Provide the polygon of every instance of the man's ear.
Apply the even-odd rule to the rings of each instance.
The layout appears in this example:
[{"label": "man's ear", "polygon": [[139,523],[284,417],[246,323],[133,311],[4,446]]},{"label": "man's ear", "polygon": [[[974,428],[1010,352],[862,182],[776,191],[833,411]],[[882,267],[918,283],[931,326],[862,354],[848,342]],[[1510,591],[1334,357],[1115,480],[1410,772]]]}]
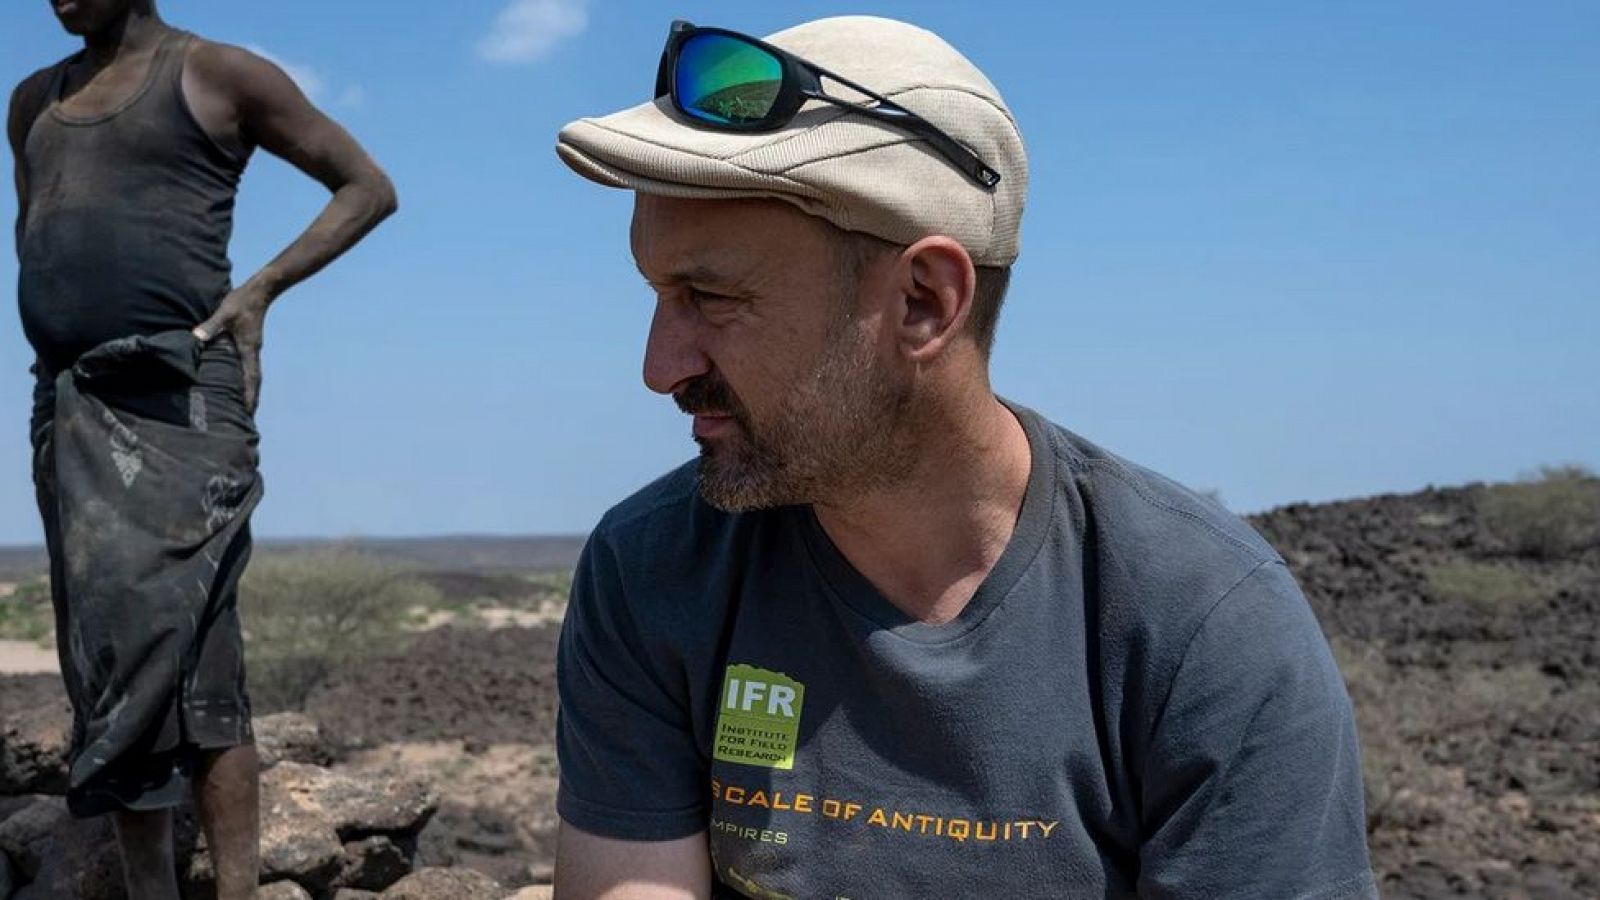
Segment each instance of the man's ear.
[{"label": "man's ear", "polygon": [[892,328],[897,346],[909,361],[925,364],[935,359],[963,334],[971,310],[976,281],[975,268],[967,251],[957,241],[945,236],[929,236],[907,247],[896,260],[894,278],[899,300],[887,324]]}]

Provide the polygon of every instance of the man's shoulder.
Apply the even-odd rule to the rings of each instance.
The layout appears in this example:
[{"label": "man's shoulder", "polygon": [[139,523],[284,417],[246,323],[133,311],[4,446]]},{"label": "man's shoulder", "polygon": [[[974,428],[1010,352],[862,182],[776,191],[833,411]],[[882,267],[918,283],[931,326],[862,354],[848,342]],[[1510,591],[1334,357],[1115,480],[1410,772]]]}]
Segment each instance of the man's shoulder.
[{"label": "man's shoulder", "polygon": [[193,76],[197,76],[209,84],[223,86],[246,80],[258,73],[261,68],[277,66],[274,61],[256,50],[211,39],[192,33],[187,33],[189,41],[184,61],[185,69]]},{"label": "man's shoulder", "polygon": [[1214,496],[1199,492],[1153,470],[1129,460],[1057,424],[1045,421],[1062,479],[1069,480],[1084,508],[1086,526],[1094,529],[1096,538],[1126,549],[1181,551],[1214,560],[1218,565],[1248,569],[1281,558],[1271,545],[1244,520],[1224,507]]},{"label": "man's shoulder", "polygon": [[[1282,567],[1282,558],[1260,534],[1216,500],[1141,465],[1132,462],[1060,426],[1045,423],[1058,463],[1058,490],[1067,503],[1074,536],[1095,577],[1094,589],[1108,621],[1120,623],[1128,631],[1105,637],[1181,652],[1181,646],[1218,603],[1263,568]],[[1267,580],[1282,588],[1286,600],[1303,603],[1291,578]]]},{"label": "man's shoulder", "polygon": [[716,509],[701,498],[698,486],[698,462],[690,462],[672,470],[609,509],[589,536],[580,567],[586,577],[594,577],[610,587],[596,598],[603,603],[625,602],[635,615],[661,623],[660,633],[705,634],[715,630],[738,596],[727,588],[753,565],[776,562],[788,542],[775,538],[794,521],[786,508],[730,513]]},{"label": "man's shoulder", "polygon": [[76,54],[62,58],[55,62],[37,69],[19,81],[13,88],[13,97],[18,98],[31,96],[43,92],[53,78],[57,69],[70,62]]},{"label": "man's shoulder", "polygon": [[732,542],[775,517],[776,511],[729,513],[715,509],[703,500],[698,489],[698,460],[691,460],[661,476],[609,509],[595,528],[591,540],[603,542],[621,562],[645,565],[663,577],[674,569],[698,570],[718,558],[727,557]]},{"label": "man's shoulder", "polygon": [[8,114],[8,122],[13,130],[18,126],[30,126],[34,118],[48,105],[48,91],[58,69],[69,62],[73,57],[69,56],[50,65],[40,68],[19,81],[12,90]]},{"label": "man's shoulder", "polygon": [[650,526],[656,520],[689,514],[698,499],[696,484],[698,461],[689,461],[660,476],[613,506],[604,514],[596,528],[596,532],[615,539],[624,538]]},{"label": "man's shoulder", "polygon": [[[1168,685],[1203,627],[1238,636],[1251,635],[1260,658],[1278,658],[1321,636],[1306,600],[1279,553],[1247,523],[1212,498],[1113,453],[1059,426],[1048,427],[1056,451],[1061,495],[1068,498],[1086,572],[1092,580],[1097,633],[1102,644],[1102,660],[1121,666],[1139,660],[1125,671],[1157,685]],[[1251,621],[1285,624],[1254,636]],[[1146,696],[1165,696],[1160,687]]]}]

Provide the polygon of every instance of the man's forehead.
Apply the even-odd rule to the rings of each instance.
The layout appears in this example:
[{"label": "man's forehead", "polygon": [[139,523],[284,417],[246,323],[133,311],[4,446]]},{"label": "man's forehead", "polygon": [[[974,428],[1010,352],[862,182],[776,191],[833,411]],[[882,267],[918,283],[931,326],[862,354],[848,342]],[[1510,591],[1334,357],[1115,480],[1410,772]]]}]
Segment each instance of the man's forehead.
[{"label": "man's forehead", "polygon": [[820,226],[788,204],[772,200],[689,200],[638,194],[636,199],[630,232],[631,247],[637,267],[651,281],[664,283],[685,281],[740,280],[759,268],[799,254],[812,255],[827,248],[819,237]]}]

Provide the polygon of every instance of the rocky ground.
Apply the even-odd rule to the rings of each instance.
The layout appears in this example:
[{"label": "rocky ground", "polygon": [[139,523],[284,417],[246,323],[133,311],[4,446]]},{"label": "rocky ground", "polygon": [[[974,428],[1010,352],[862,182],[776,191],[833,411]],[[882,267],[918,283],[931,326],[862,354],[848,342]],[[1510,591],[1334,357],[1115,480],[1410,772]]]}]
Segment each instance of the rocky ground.
[{"label": "rocky ground", "polygon": [[[330,765],[337,750],[324,739],[314,721],[295,712],[257,718],[257,744],[261,757],[261,897],[271,900],[500,900],[514,895],[511,888],[478,870],[433,857],[429,847],[446,842],[433,831],[440,810],[439,787],[428,768],[399,757],[375,759],[358,766]],[[29,693],[41,704],[23,712],[8,710],[0,737],[0,899],[30,900],[126,900],[120,865],[108,818],[72,819],[60,794],[66,783],[60,757],[65,743],[66,708],[50,695],[42,678],[12,686]],[[184,900],[214,898],[212,862],[192,815],[181,810],[176,827],[178,872]],[[514,893],[518,900],[548,898],[548,888],[530,887]]]},{"label": "rocky ground", "polygon": [[1384,896],[1398,898],[1460,896],[1600,898],[1600,635],[1600,546],[1594,542],[1542,559],[1514,552],[1513,539],[1485,513],[1494,501],[1489,488],[1471,487],[1276,510],[1253,522],[1287,557],[1333,643],[1357,708],[1366,765],[1370,843]]},{"label": "rocky ground", "polygon": [[[1289,506],[1252,519],[1293,566],[1341,661],[1360,720],[1368,780],[1369,838],[1384,897],[1473,897],[1600,898],[1600,579],[1600,540],[1543,557],[1531,555],[1487,515],[1492,489],[1477,486],[1332,504]],[[384,784],[403,773],[425,782],[436,802],[426,821],[396,845],[410,852],[408,864],[430,873],[478,871],[506,890],[548,881],[554,825],[554,625],[496,628],[447,626],[425,633],[405,651],[345,667],[312,692],[304,711],[321,728],[309,764],[326,762],[335,776]],[[0,676],[0,707],[14,730],[39,726],[21,713],[61,702],[54,676]],[[0,733],[0,794],[38,759],[20,759],[6,733]],[[349,867],[350,845],[377,835],[346,827],[340,866]],[[22,801],[0,797],[0,830]],[[463,886],[435,896],[473,896]]]}]

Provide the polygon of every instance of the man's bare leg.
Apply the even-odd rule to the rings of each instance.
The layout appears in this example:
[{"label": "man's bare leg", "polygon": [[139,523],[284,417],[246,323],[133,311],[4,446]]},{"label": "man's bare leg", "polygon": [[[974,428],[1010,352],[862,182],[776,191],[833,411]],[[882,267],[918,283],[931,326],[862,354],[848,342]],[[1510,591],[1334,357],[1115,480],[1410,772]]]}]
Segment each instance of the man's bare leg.
[{"label": "man's bare leg", "polygon": [[259,763],[254,744],[203,752],[194,787],[196,807],[216,874],[216,900],[253,900],[259,879]]},{"label": "man's bare leg", "polygon": [[141,900],[179,900],[174,858],[171,810],[114,812],[113,819],[123,862],[125,879],[129,896]]}]

